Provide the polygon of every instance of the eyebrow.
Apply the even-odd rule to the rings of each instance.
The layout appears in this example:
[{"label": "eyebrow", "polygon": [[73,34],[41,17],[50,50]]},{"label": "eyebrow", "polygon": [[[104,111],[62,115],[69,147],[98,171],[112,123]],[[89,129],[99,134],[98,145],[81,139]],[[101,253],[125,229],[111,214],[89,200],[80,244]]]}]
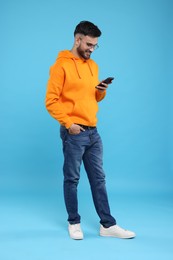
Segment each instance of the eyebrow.
[{"label": "eyebrow", "polygon": [[97,44],[93,44],[91,43],[87,42],[85,43],[89,46],[97,46],[99,44],[95,43]]}]

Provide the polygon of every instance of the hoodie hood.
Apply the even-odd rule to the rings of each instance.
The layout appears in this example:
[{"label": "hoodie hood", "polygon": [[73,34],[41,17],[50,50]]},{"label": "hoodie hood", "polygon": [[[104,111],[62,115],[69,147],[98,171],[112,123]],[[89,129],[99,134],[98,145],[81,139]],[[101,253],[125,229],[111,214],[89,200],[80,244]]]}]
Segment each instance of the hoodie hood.
[{"label": "hoodie hood", "polygon": [[81,78],[79,67],[81,63],[87,63],[89,69],[92,76],[93,76],[93,73],[91,67],[92,60],[91,59],[87,60],[79,58],[75,56],[74,56],[72,52],[68,50],[64,50],[60,52],[59,53],[57,59],[71,59],[74,63],[78,77],[81,79],[82,77]]}]

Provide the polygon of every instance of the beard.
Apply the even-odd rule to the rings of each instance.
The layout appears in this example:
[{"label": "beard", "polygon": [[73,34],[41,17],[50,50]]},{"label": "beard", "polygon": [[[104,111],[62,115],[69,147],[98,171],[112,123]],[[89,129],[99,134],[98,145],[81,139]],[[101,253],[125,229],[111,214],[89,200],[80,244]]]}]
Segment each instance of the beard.
[{"label": "beard", "polygon": [[90,59],[91,53],[93,53],[89,50],[82,50],[80,47],[80,45],[77,49],[78,55],[82,57],[82,58],[86,60]]}]

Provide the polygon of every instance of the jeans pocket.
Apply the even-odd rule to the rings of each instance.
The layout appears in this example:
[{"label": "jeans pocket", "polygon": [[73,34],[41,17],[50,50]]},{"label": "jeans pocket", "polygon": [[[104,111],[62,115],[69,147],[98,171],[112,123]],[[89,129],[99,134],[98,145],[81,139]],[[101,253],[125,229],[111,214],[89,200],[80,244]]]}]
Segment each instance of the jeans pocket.
[{"label": "jeans pocket", "polygon": [[67,140],[66,139],[67,133],[67,129],[65,127],[61,126],[60,129],[60,136],[63,141]]}]

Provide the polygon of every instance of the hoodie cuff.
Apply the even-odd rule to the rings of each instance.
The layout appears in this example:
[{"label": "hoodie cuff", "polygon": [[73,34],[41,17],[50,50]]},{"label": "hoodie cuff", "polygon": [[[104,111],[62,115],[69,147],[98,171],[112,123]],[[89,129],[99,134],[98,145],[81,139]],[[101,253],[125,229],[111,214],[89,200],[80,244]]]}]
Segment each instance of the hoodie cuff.
[{"label": "hoodie cuff", "polygon": [[102,92],[101,92],[98,90],[96,90],[96,99],[98,102],[102,100],[102,98],[103,100],[106,95],[106,90],[105,90]]},{"label": "hoodie cuff", "polygon": [[69,121],[65,123],[66,130],[67,129],[69,129],[70,128],[72,124],[74,124],[70,119]]}]

